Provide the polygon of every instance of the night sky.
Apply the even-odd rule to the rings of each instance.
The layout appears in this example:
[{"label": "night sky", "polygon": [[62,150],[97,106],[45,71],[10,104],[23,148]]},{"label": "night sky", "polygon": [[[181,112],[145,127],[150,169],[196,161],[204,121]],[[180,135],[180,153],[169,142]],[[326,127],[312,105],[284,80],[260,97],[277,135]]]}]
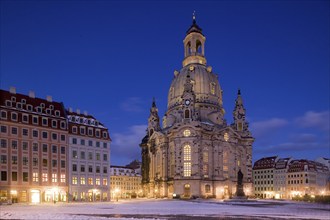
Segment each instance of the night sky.
[{"label": "night sky", "polygon": [[87,111],[107,126],[113,141],[111,147],[111,165],[124,165],[135,159],[140,159],[140,151],[139,144],[145,133],[152,98],[155,97],[161,119],[166,111],[168,90],[175,70],[181,69],[183,57],[183,41],[186,31],[192,23],[192,12],[196,9],[196,19],[206,38],[205,51],[207,62],[219,76],[220,84],[223,90],[223,101],[228,123],[232,122],[232,113],[238,88],[240,88],[253,136],[256,138],[253,148],[253,162],[261,157],[277,155],[284,157],[304,158],[313,160],[321,156],[330,158],[329,134],[330,66],[330,1],[170,1],[166,2],[147,1],[7,1],[1,0],[1,9],[0,88],[7,90],[14,85],[19,93],[27,94],[31,90],[35,91],[37,97],[45,98],[49,94],[57,101],[64,102],[65,106]]}]

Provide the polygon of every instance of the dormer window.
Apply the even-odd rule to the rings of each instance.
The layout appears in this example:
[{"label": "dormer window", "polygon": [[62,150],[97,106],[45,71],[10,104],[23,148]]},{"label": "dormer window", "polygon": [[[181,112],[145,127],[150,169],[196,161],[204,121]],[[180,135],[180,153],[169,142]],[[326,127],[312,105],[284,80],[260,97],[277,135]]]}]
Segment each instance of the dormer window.
[{"label": "dormer window", "polygon": [[62,129],[66,129],[66,123],[63,121],[62,120],[60,124],[61,128]]},{"label": "dormer window", "polygon": [[6,106],[8,107],[12,107],[12,104],[10,100],[6,100]]},{"label": "dormer window", "polygon": [[46,109],[46,114],[50,115],[51,114],[51,110],[50,109]]},{"label": "dormer window", "polygon": [[103,134],[103,138],[107,138],[107,132],[104,131]]},{"label": "dormer window", "polygon": [[45,104],[43,103],[41,103],[40,106],[41,108],[45,108]]},{"label": "dormer window", "polygon": [[21,109],[22,108],[22,104],[18,102],[16,105],[17,110],[18,109]]},{"label": "dormer window", "polygon": [[40,113],[42,112],[42,108],[40,107],[36,107],[37,112]]},{"label": "dormer window", "polygon": [[16,102],[16,97],[12,96],[11,99],[12,102]]},{"label": "dormer window", "polygon": [[24,104],[26,104],[26,99],[21,99],[21,103]]},{"label": "dormer window", "polygon": [[55,106],[51,105],[48,107],[52,110],[55,108],[53,107]]},{"label": "dormer window", "polygon": [[80,123],[83,123],[84,119],[82,118],[80,118]]},{"label": "dormer window", "polygon": [[56,110],[55,112],[55,116],[59,116],[58,117],[60,116],[60,111]]},{"label": "dormer window", "polygon": [[77,132],[77,127],[75,126],[73,127],[72,128],[72,133],[76,134]]},{"label": "dormer window", "polygon": [[98,130],[95,131],[96,137],[100,137],[100,131]]},{"label": "dormer window", "polygon": [[12,111],[11,116],[12,121],[17,121],[18,119],[17,113],[13,112]]},{"label": "dormer window", "polygon": [[33,109],[32,105],[27,105],[27,109],[28,111],[32,111]]}]

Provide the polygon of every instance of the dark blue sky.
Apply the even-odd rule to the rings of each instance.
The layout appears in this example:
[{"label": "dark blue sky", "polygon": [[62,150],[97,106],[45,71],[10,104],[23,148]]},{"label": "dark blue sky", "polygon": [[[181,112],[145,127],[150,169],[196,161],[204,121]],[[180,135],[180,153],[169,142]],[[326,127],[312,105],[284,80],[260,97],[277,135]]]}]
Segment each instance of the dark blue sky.
[{"label": "dark blue sky", "polygon": [[0,88],[8,90],[11,85],[17,87],[17,92],[26,94],[33,89],[38,97],[52,95],[54,100],[64,102],[66,106],[88,111],[108,127],[113,140],[111,160],[112,164],[123,165],[140,156],[140,150],[138,144],[145,133],[152,97],[156,97],[161,118],[166,110],[168,90],[175,70],[182,68],[183,50],[183,38],[192,21],[192,12],[196,10],[198,24],[202,27],[206,40],[206,54],[207,62],[219,76],[219,80],[224,92],[223,97],[224,106],[228,123],[232,123],[232,112],[238,88],[241,89],[251,129],[255,138],[253,161],[261,157],[274,155],[313,159],[320,156],[330,157],[329,137],[330,59],[330,1],[171,1],[167,2],[147,1],[0,1],[1,9]]}]

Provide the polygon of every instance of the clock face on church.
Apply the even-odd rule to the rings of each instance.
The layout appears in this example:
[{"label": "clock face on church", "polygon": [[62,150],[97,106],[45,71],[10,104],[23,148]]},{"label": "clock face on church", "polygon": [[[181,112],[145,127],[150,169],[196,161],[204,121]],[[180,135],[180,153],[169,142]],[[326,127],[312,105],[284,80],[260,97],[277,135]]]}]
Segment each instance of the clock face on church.
[{"label": "clock face on church", "polygon": [[189,106],[188,105],[190,104],[190,100],[185,100],[185,105]]}]

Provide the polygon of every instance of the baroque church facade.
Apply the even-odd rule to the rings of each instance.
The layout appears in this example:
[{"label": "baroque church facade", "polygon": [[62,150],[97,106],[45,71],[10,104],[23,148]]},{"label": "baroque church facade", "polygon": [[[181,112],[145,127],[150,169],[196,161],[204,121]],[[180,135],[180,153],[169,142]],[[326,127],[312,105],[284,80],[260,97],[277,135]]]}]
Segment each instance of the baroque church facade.
[{"label": "baroque church facade", "polygon": [[193,23],[188,30],[184,39],[184,56],[182,70],[174,72],[174,76],[169,90],[167,110],[162,120],[162,127],[161,125],[155,100],[153,100],[148,121],[147,133],[140,144],[142,156],[142,181],[143,193],[149,197],[179,197],[183,198],[200,197],[227,198],[235,195],[237,180],[237,174],[240,169],[243,174],[244,193],[248,195],[252,193],[252,145],[254,140],[248,128],[248,123],[245,117],[246,112],[240,92],[238,92],[233,113],[233,123],[228,125],[224,117],[225,112],[222,101],[222,90],[218,79],[218,75],[212,72],[212,67],[206,65],[205,50],[204,45],[206,39],[193,16]]}]

